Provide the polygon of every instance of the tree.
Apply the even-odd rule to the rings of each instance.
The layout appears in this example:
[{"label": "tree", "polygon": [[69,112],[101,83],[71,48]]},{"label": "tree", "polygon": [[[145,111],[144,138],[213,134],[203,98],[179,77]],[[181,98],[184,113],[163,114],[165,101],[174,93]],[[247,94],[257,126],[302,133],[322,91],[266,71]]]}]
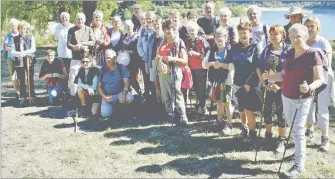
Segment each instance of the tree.
[{"label": "tree", "polygon": [[89,26],[91,23],[93,19],[93,12],[96,10],[97,6],[97,1],[83,1],[83,11],[86,16],[86,20],[85,24]]}]

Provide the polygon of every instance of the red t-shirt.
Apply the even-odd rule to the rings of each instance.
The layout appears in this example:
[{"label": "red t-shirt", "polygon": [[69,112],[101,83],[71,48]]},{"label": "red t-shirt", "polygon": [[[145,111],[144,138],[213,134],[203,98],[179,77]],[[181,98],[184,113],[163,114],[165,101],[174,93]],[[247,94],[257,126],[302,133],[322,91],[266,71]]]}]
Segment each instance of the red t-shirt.
[{"label": "red t-shirt", "polygon": [[158,52],[158,54],[161,56],[169,56],[169,54],[174,45],[172,42],[172,44],[168,44],[166,40],[159,49]]},{"label": "red t-shirt", "polygon": [[[298,57],[299,58],[294,59],[294,49],[290,50],[290,51],[284,64],[284,68],[283,69],[285,73],[284,80],[282,86],[282,92],[284,96],[290,99],[298,99],[301,94],[300,89],[300,85],[304,82],[302,81],[307,81],[307,73],[308,69],[312,66],[318,65],[322,65],[322,60],[320,56],[316,51],[316,49],[308,49],[305,53]],[[312,94],[308,93],[304,95],[304,99],[310,96]]]},{"label": "red t-shirt", "polygon": [[[204,46],[201,40],[197,39],[196,42],[191,42],[191,39],[188,39],[186,42],[187,52],[188,50],[188,52],[192,50],[197,52],[202,53],[203,50],[204,52]],[[203,69],[202,66],[202,59],[199,58],[201,57],[194,55],[190,56],[189,57],[189,66],[191,70]]]}]

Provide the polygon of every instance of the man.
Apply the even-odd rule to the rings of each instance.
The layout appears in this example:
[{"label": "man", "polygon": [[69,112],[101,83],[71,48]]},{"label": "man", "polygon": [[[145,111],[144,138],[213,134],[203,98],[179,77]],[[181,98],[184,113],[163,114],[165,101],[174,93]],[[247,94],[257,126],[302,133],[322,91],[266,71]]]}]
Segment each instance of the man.
[{"label": "man", "polygon": [[67,47],[72,50],[72,58],[70,66],[69,78],[68,83],[69,83],[70,93],[73,96],[75,96],[77,92],[77,86],[74,82],[75,76],[76,76],[81,65],[81,59],[82,59],[86,56],[88,56],[89,49],[93,47],[95,44],[95,37],[92,29],[89,27],[85,25],[86,18],[85,14],[79,12],[76,16],[76,24],[74,27],[70,28],[68,32],[67,43]]},{"label": "man", "polygon": [[58,43],[57,50],[58,57],[64,64],[67,70],[67,72],[69,72],[72,55],[72,54],[71,50],[67,47],[67,42],[68,30],[74,26],[75,25],[69,22],[70,18],[70,16],[68,12],[62,12],[60,16],[61,22],[56,26],[55,33],[55,38]]},{"label": "man", "polygon": [[220,26],[219,22],[219,18],[217,18],[214,16],[214,12],[215,6],[213,2],[207,2],[204,6],[203,10],[205,15],[197,20],[197,22],[202,29],[204,30],[206,39],[207,40],[213,43],[214,41],[214,34],[213,36],[215,29],[216,29]]},{"label": "man", "polygon": [[140,5],[138,4],[134,4],[133,7],[133,12],[132,19],[131,19],[134,25],[134,29],[133,27],[134,31],[135,31],[141,27],[140,17],[141,13]]},{"label": "man", "polygon": [[247,11],[247,15],[252,27],[251,42],[249,43],[253,44],[257,44],[258,50],[259,48],[258,54],[259,52],[258,57],[259,57],[262,51],[266,46],[268,42],[268,27],[260,22],[261,12],[260,8],[259,7],[255,5],[251,5],[248,9]]},{"label": "man", "polygon": [[121,64],[116,63],[116,52],[110,49],[106,49],[105,56],[106,64],[100,69],[100,73],[98,87],[98,91],[102,99],[101,108],[101,115],[104,119],[112,116],[115,104],[118,103],[122,104],[127,103],[127,104],[132,102],[134,98],[132,94],[128,92],[129,86],[129,73],[125,66]]},{"label": "man", "polygon": [[42,64],[39,76],[40,80],[46,81],[47,85],[47,91],[49,104],[54,105],[55,105],[55,100],[58,100],[61,92],[62,92],[65,86],[65,79],[68,77],[66,68],[62,62],[58,59],[55,59],[55,54],[56,54],[54,50],[47,50],[46,55],[47,55],[47,59]]},{"label": "man", "polygon": [[[287,35],[288,33],[288,31],[290,27],[294,24],[298,23],[302,24],[302,21],[304,16],[302,8],[293,6],[289,9],[289,13],[284,15],[285,18],[290,20],[290,21],[286,26],[285,24],[284,28],[286,32]],[[291,44],[290,40],[288,34],[285,40],[286,43]]]}]

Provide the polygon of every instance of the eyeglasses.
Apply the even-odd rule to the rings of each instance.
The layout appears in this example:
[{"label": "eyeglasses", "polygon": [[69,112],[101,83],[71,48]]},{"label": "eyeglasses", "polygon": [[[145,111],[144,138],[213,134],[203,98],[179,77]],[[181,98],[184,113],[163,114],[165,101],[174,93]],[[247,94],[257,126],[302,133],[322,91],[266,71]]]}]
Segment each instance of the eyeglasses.
[{"label": "eyeglasses", "polygon": [[81,63],[85,64],[86,63],[87,64],[91,62],[89,61],[81,61]]}]

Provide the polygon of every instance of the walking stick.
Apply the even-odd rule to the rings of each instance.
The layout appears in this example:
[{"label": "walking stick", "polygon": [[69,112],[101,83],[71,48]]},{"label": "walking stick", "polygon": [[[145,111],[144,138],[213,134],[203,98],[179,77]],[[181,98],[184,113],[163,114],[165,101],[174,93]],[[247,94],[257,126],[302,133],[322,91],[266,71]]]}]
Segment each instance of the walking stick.
[{"label": "walking stick", "polygon": [[[268,90],[266,85],[264,86],[263,101],[262,108],[261,123],[261,127],[258,132],[258,139],[260,136],[260,132],[261,134],[262,127],[264,116],[264,110],[265,102],[267,93],[267,89]],[[254,160],[256,163],[257,159],[257,152],[258,154],[257,145],[257,141],[255,144],[256,151],[255,152],[255,160]]]},{"label": "walking stick", "polygon": [[287,137],[284,151],[282,159],[280,165],[278,172],[279,174],[283,163],[283,162],[286,152],[288,143],[291,136],[291,134],[295,120],[297,114],[297,110],[298,111],[300,107],[300,103],[303,95],[300,95],[298,102],[296,105],[296,109],[294,115],[291,126],[290,125],[290,129],[288,137]]},{"label": "walking stick", "polygon": [[207,125],[206,135],[207,135],[209,128],[210,119],[212,110],[215,97],[216,90],[217,84],[217,82],[214,82],[213,84],[211,98],[210,96],[211,103],[209,112],[209,116],[206,118],[208,118]]},{"label": "walking stick", "polygon": [[173,69],[173,64],[171,64],[170,67],[170,79],[172,80],[173,84],[173,89],[171,91],[171,101],[172,113],[171,126],[173,127],[174,120],[175,116],[175,104],[176,100],[175,97],[176,99],[175,94],[175,77],[173,73],[174,67]]},{"label": "walking stick", "polygon": [[31,93],[30,77],[30,57],[28,54],[26,58],[27,60],[26,59],[27,65],[27,75],[28,81],[27,79],[28,83],[27,81],[28,92],[29,104],[32,104]]}]

